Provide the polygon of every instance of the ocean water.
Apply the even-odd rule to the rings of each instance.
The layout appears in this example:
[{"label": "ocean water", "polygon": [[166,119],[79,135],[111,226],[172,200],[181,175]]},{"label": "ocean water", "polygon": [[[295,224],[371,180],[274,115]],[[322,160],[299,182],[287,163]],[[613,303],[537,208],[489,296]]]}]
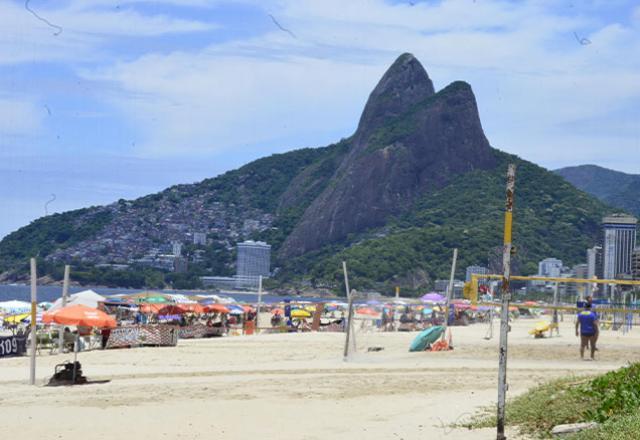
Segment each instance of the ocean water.
[{"label": "ocean water", "polygon": [[[30,301],[30,285],[0,284],[0,301],[15,300]],[[69,291],[70,294],[90,289],[102,295],[108,295],[134,293],[142,291],[138,289],[111,288],[86,286],[82,287],[70,286]],[[45,301],[52,302],[62,296],[62,286],[38,286],[37,293],[37,301],[41,302]],[[336,300],[341,302],[341,299],[334,299],[307,297],[289,297],[274,295],[262,295],[262,301],[265,303],[271,303],[280,302],[286,299],[316,302],[324,302]],[[241,302],[257,303],[257,293],[247,293],[223,292],[218,295],[229,296]],[[194,294],[202,294],[202,291],[164,290],[158,292],[189,295]]]}]

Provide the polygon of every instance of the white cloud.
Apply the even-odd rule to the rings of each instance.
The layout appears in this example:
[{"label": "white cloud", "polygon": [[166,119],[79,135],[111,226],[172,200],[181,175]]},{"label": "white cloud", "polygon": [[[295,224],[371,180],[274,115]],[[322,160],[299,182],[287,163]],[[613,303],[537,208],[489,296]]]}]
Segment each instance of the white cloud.
[{"label": "white cloud", "polygon": [[319,142],[323,131],[334,130],[336,124],[350,131],[355,125],[352,114],[359,111],[364,102],[352,98],[354,93],[365,95],[372,86],[370,81],[362,82],[362,78],[373,78],[381,73],[379,68],[311,58],[293,57],[282,59],[261,59],[229,56],[222,54],[202,54],[197,57],[187,53],[176,53],[166,56],[148,56],[131,63],[121,64],[108,71],[89,75],[88,79],[115,81],[125,92],[114,99],[114,103],[138,125],[143,127],[147,137],[137,145],[146,153],[173,153],[185,151],[214,151],[271,142],[275,139],[286,139],[292,132],[305,133]]},{"label": "white cloud", "polygon": [[[635,31],[615,23],[598,27],[594,18],[583,15],[561,16],[548,11],[543,3],[481,2],[459,1],[392,5],[379,0],[327,1],[293,0],[263,5],[285,27],[293,31],[297,39],[277,29],[262,36],[214,45],[200,51],[150,55],[105,69],[83,72],[88,78],[109,81],[122,90],[110,100],[142,129],[140,147],[149,154],[195,151],[212,151],[264,144],[272,149],[275,141],[295,140],[311,145],[328,140],[320,134],[343,128],[345,137],[351,133],[370,90],[395,56],[407,50],[417,55],[439,88],[456,79],[468,79],[477,93],[484,124],[493,143],[528,157],[539,157],[544,145],[570,144],[581,136],[562,136],[557,128],[572,122],[601,117],[640,97],[640,60],[630,55],[640,53],[640,39]],[[591,45],[579,45],[572,32],[587,28],[594,29],[588,35]]]},{"label": "white cloud", "polygon": [[79,2],[63,8],[44,8],[33,5],[29,6],[38,16],[50,22],[52,27],[36,17],[21,4],[3,1],[0,5],[0,27],[3,31],[0,35],[0,64],[10,64],[61,60],[73,62],[107,61],[101,47],[115,37],[144,37],[193,32],[215,29],[217,24],[191,20],[178,19],[162,15],[143,14],[127,8],[117,9],[113,7],[108,9],[94,8],[99,2]]},{"label": "white cloud", "polygon": [[39,107],[33,102],[13,97],[6,97],[0,96],[0,134],[7,136],[18,136],[28,134],[38,130],[40,126],[44,109]]}]

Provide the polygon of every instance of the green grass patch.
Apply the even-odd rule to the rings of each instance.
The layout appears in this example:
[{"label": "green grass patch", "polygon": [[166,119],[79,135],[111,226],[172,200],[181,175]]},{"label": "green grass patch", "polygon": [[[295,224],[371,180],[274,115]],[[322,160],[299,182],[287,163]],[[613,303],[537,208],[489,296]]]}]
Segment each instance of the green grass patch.
[{"label": "green grass patch", "polygon": [[567,437],[567,440],[627,440],[640,438],[640,412],[636,410],[636,412],[632,414],[620,417],[615,417],[610,419],[596,428],[591,430],[581,432],[571,436]]},{"label": "green grass patch", "polygon": [[[582,378],[570,377],[558,379],[538,386],[509,401],[506,410],[506,425],[517,426],[523,434],[541,438],[548,438],[553,427],[562,424],[595,421],[601,424],[598,428],[577,434],[569,438],[576,440],[609,439],[640,439],[640,362],[591,378]],[[463,426],[472,429],[496,426],[495,407],[487,407]]]},{"label": "green grass patch", "polygon": [[[509,401],[506,408],[506,424],[519,427],[521,433],[542,438],[549,437],[551,429],[558,424],[581,422],[585,420],[589,409],[598,403],[594,397],[587,394],[581,388],[591,379],[585,378],[568,377],[556,380],[540,385]],[[491,427],[496,426],[495,406],[485,408],[484,410],[464,426],[471,429]]]}]

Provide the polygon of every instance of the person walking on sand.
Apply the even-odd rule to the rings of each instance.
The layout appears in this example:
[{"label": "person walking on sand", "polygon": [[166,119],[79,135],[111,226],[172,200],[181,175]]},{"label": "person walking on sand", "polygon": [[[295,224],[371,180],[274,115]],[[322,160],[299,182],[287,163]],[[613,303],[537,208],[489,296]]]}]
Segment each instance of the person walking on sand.
[{"label": "person walking on sand", "polygon": [[595,351],[596,351],[595,343],[599,332],[598,325],[598,317],[591,309],[591,303],[587,302],[584,306],[585,309],[578,314],[576,322],[576,336],[580,336],[581,339],[580,344],[580,355],[583,360],[584,358],[584,352],[587,345],[590,347],[590,359],[594,360]]}]

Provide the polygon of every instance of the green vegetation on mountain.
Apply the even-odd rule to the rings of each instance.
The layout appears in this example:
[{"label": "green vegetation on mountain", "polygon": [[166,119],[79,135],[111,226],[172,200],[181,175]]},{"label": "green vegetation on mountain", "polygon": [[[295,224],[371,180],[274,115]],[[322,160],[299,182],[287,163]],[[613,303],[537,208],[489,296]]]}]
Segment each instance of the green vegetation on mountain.
[{"label": "green vegetation on mountain", "polygon": [[[391,293],[395,284],[404,284],[417,271],[422,271],[424,281],[447,278],[450,270],[450,261],[453,248],[459,248],[457,277],[463,277],[466,266],[478,264],[492,266],[494,271],[500,271],[501,259],[492,252],[502,241],[506,173],[507,163],[512,162],[517,164],[514,218],[514,243],[517,249],[516,271],[528,275],[536,272],[538,260],[552,256],[560,258],[569,265],[583,262],[586,249],[598,238],[600,217],[607,210],[599,201],[575,189],[561,178],[536,165],[496,150],[495,154],[499,164],[494,170],[479,170],[459,176],[445,188],[424,195],[409,212],[400,215],[383,228],[353,237],[339,246],[335,245],[290,263],[291,270],[285,270],[282,276],[294,279],[301,274],[319,286],[340,284],[342,275],[341,261],[348,261],[351,284],[356,289],[377,289]],[[417,288],[423,289],[429,286],[418,284]]]},{"label": "green vegetation on mountain", "polygon": [[636,175],[628,174],[608,169],[594,165],[581,165],[583,166],[567,167],[553,171],[560,175],[577,188],[590,194],[598,198],[609,205],[623,210],[636,215],[640,217],[640,175]]},{"label": "green vegetation on mountain", "polygon": [[[340,149],[341,144],[318,148],[306,148],[292,151],[288,153],[276,154],[252,162],[238,169],[227,172],[217,177],[205,180],[198,184],[197,191],[215,193],[215,200],[220,202],[235,203],[243,202],[248,205],[266,212],[275,213],[278,207],[282,195],[288,188],[293,179],[309,166],[325,163],[325,159],[335,154]],[[320,169],[318,173],[324,173],[326,178],[330,178],[336,168],[330,167]]]},{"label": "green vegetation on mountain", "polygon": [[28,225],[10,234],[0,242],[0,272],[18,264],[25,264],[30,257],[45,257],[55,249],[67,247],[91,238],[112,220],[112,213],[93,208],[86,208],[53,215],[40,218]]}]

